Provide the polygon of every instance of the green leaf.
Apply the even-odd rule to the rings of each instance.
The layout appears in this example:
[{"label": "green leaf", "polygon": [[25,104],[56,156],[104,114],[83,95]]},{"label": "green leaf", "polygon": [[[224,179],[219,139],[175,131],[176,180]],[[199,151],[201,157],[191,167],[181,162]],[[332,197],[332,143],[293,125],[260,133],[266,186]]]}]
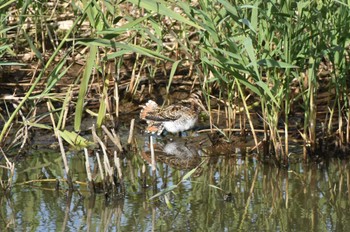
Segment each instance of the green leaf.
[{"label": "green leaf", "polygon": [[80,87],[78,97],[76,108],[75,115],[74,127],[75,131],[79,131],[80,129],[82,117],[84,101],[92,71],[94,67],[96,57],[97,53],[97,46],[93,45],[90,45],[90,51],[85,68],[82,79],[80,85]]},{"label": "green leaf", "polygon": [[89,141],[83,137],[74,132],[71,132],[66,130],[60,131],[62,130],[58,130],[58,131],[60,135],[66,142],[75,147],[86,147],[93,144],[93,143]]},{"label": "green leaf", "polygon": [[10,0],[8,1],[4,1],[5,3],[1,5],[0,6],[0,10],[4,10],[2,9],[4,8],[11,5],[13,3],[17,1],[18,0]]},{"label": "green leaf", "polygon": [[41,129],[46,129],[51,130],[52,128],[53,127],[44,124],[36,123],[27,122],[26,124],[27,124],[32,127],[40,128]]},{"label": "green leaf", "polygon": [[115,49],[120,48],[118,49],[122,49],[125,51],[134,52],[151,57],[156,58],[158,58],[174,62],[172,59],[165,56],[160,53],[140,46],[132,44],[127,44],[113,41],[105,39],[79,39],[81,40],[76,40],[78,44],[89,45],[107,47],[111,47]]},{"label": "green leaf", "polygon": [[259,61],[258,60],[258,64],[261,66],[265,66],[269,68],[279,67],[280,68],[299,68],[299,67],[288,63],[277,61],[273,59],[263,59]]},{"label": "green leaf", "polygon": [[194,27],[198,29],[203,29],[200,25],[196,24],[192,21],[184,17],[180,14],[170,9],[166,1],[158,0],[128,0],[128,2],[130,2],[140,7],[152,12],[155,12],[161,15],[167,16],[178,21]]},{"label": "green leaf", "polygon": [[255,72],[258,79],[260,79],[259,76],[260,76],[259,73],[257,63],[255,51],[253,46],[251,38],[245,38],[243,42],[245,49],[248,55]]},{"label": "green leaf", "polygon": [[169,81],[167,87],[167,93],[169,93],[169,92],[173,78],[179,64],[182,60],[177,60],[179,61],[174,62],[172,66],[171,72],[169,77]]},{"label": "green leaf", "polygon": [[270,98],[276,105],[277,106],[279,107],[279,105],[276,100],[276,99],[273,95],[271,91],[266,83],[262,81],[259,81],[255,83],[262,88],[265,95],[266,93]]}]

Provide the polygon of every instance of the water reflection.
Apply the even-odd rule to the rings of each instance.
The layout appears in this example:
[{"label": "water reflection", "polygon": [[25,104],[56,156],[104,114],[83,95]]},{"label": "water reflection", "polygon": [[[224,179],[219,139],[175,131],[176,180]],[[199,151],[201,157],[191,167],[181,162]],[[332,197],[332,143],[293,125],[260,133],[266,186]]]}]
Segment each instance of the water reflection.
[{"label": "water reflection", "polygon": [[[174,144],[170,141],[157,141],[156,146],[156,156],[165,156],[157,160],[157,172],[152,177],[149,165],[145,165],[144,157],[136,152],[123,161],[122,166],[125,180],[126,198],[107,202],[103,194],[90,195],[87,188],[83,186],[77,186],[79,190],[71,194],[64,189],[55,190],[55,182],[33,182],[21,185],[25,181],[51,178],[63,175],[63,169],[59,154],[53,153],[36,154],[16,166],[15,186],[9,195],[0,194],[0,231],[12,230],[19,231],[177,231],[319,231],[347,231],[350,226],[350,213],[348,209],[350,200],[350,169],[348,160],[337,160],[316,164],[292,163],[288,169],[280,169],[268,164],[263,164],[251,157],[246,157],[238,153],[234,156],[209,157],[201,153],[199,147],[192,147],[187,143]],[[75,180],[86,181],[85,170],[80,170],[84,161],[79,154],[72,157],[70,165],[78,175],[73,176]],[[167,196],[173,208],[169,209],[163,196],[150,201],[149,199],[164,188],[181,183]],[[200,164],[203,160],[201,175],[196,177],[192,176],[189,181],[181,182],[182,177],[194,166]],[[185,165],[177,166],[167,160],[171,157],[178,163],[185,159]],[[149,153],[144,149],[142,144],[139,152]],[[141,172],[144,167],[147,172]],[[188,167],[183,169],[178,167]]]},{"label": "water reflection", "polygon": [[[194,168],[200,164],[201,160],[200,155],[202,152],[196,143],[192,143],[186,140],[179,139],[171,140],[172,141],[155,140],[154,149],[155,157],[158,162],[164,163],[174,168],[186,170],[184,169],[190,169]],[[141,152],[141,156],[147,163],[151,164],[151,151],[150,146],[148,138],[145,142],[143,151]]]}]

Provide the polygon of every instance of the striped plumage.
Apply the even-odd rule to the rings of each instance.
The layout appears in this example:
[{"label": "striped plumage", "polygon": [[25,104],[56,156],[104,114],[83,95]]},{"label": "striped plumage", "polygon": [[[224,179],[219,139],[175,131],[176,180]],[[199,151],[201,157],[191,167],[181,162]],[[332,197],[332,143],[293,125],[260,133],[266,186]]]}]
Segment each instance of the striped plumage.
[{"label": "striped plumage", "polygon": [[180,102],[176,104],[173,104],[163,108],[159,107],[157,103],[151,100],[148,101],[142,108],[143,108],[140,113],[140,118],[147,121],[147,125],[146,132],[151,133],[157,133],[159,136],[163,131],[165,129],[172,133],[176,133],[185,131],[193,128],[198,120],[198,115],[202,106],[199,94],[198,93],[194,93],[187,99]]}]

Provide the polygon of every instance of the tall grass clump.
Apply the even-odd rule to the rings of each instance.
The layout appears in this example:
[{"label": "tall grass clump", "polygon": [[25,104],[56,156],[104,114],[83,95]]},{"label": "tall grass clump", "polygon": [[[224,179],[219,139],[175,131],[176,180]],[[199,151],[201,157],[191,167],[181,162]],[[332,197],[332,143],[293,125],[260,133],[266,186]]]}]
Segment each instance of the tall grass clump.
[{"label": "tall grass clump", "polygon": [[[185,3],[179,3],[188,17],[197,24],[205,29],[198,31],[200,59],[204,87],[210,93],[219,92],[219,96],[226,100],[226,109],[228,113],[228,127],[234,127],[235,109],[243,108],[249,123],[254,140],[258,142],[253,127],[260,126],[253,122],[251,116],[256,113],[261,120],[264,130],[264,139],[268,140],[277,159],[287,163],[288,156],[290,116],[302,112],[303,128],[298,128],[309,154],[314,154],[318,148],[317,133],[321,127],[317,112],[319,104],[317,98],[320,91],[331,92],[335,90],[335,98],[328,101],[327,118],[327,136],[332,136],[336,132],[332,128],[333,115],[337,110],[338,120],[338,126],[337,131],[342,145],[346,142],[349,127],[344,125],[348,118],[348,94],[346,78],[348,74],[346,69],[349,38],[347,19],[349,20],[349,5],[340,7],[341,3],[332,1],[328,3],[308,1],[299,2],[289,1],[257,1],[253,4],[248,1],[239,1],[234,4],[225,0],[199,1],[195,8]],[[321,80],[319,73],[321,72],[320,65],[327,63],[332,69],[328,77]],[[253,107],[255,102],[259,102],[260,107]],[[333,95],[329,94],[330,100]]]}]

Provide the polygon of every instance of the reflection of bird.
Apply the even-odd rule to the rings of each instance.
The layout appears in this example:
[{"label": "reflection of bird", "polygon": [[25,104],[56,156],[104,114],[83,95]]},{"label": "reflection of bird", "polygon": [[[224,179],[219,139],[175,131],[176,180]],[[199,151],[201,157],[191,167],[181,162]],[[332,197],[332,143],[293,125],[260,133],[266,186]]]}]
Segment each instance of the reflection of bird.
[{"label": "reflection of bird", "polygon": [[[200,175],[202,168],[198,167],[201,162],[201,157],[202,151],[197,143],[188,143],[188,141],[182,140],[176,140],[176,138],[170,142],[164,143],[164,140],[160,140],[155,142],[154,147],[155,157],[158,162],[164,163],[174,168],[183,170],[188,169],[197,168],[198,172],[196,171]],[[150,145],[146,139],[144,148],[140,154],[143,159],[148,163],[151,164],[152,162]]]},{"label": "reflection of bird", "polygon": [[145,132],[152,133],[156,133],[160,135],[164,129],[172,133],[182,132],[190,129],[194,127],[198,119],[198,115],[200,111],[200,108],[204,108],[201,101],[198,93],[193,93],[189,98],[178,103],[170,105],[164,108],[159,107],[157,103],[151,100],[148,101],[142,108],[143,108],[140,113],[140,118],[146,121],[148,125]]},{"label": "reflection of bird", "polygon": [[173,142],[169,142],[163,147],[163,151],[165,154],[174,156],[179,159],[183,160],[184,159],[192,159],[198,156],[198,154],[199,148],[198,148],[193,145],[192,146],[185,144],[187,143]]}]

